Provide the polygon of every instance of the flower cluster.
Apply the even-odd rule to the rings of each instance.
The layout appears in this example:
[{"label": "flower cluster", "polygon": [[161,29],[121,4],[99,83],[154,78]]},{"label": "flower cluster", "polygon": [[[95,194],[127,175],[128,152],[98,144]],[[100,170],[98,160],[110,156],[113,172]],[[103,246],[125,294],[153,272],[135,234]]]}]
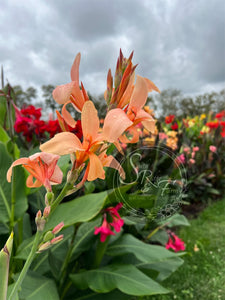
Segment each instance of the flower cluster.
[{"label": "flower cluster", "polygon": [[[103,242],[104,242],[109,235],[114,235],[116,234],[112,231],[114,227],[114,230],[119,233],[124,223],[123,219],[120,216],[118,212],[119,209],[121,209],[123,204],[121,202],[114,207],[109,207],[104,210],[103,218],[103,222],[101,226],[99,227],[95,227],[94,235],[95,234],[96,235],[100,233],[100,241]],[[109,218],[109,222],[108,220]]]}]

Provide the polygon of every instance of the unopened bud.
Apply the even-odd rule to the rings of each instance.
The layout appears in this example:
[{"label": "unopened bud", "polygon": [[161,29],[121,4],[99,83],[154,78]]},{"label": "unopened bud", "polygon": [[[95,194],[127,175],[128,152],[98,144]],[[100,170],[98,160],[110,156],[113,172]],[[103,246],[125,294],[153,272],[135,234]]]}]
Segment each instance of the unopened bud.
[{"label": "unopened bud", "polygon": [[48,218],[48,217],[50,213],[51,207],[50,206],[46,206],[43,213],[44,218]]},{"label": "unopened bud", "polygon": [[38,252],[42,252],[42,251],[46,250],[51,247],[51,242],[47,242],[43,244],[39,247]]},{"label": "unopened bud", "polygon": [[41,219],[42,215],[41,210],[39,210],[36,215],[36,219]]},{"label": "unopened bud", "polygon": [[45,242],[49,241],[54,238],[54,234],[50,231],[49,231],[44,235],[43,242]]},{"label": "unopened bud", "polygon": [[63,240],[63,237],[65,236],[61,235],[59,236],[54,238],[49,242],[53,245],[56,244]]},{"label": "unopened bud", "polygon": [[60,222],[52,231],[53,234],[55,234],[59,233],[64,226],[64,223],[62,222]]},{"label": "unopened bud", "polygon": [[54,199],[54,193],[50,192],[47,192],[45,196],[45,202],[46,206],[47,206],[51,205]]},{"label": "unopened bud", "polygon": [[36,216],[35,220],[37,228],[37,231],[43,231],[45,226],[46,220],[44,218],[40,217],[40,213],[38,217]]}]

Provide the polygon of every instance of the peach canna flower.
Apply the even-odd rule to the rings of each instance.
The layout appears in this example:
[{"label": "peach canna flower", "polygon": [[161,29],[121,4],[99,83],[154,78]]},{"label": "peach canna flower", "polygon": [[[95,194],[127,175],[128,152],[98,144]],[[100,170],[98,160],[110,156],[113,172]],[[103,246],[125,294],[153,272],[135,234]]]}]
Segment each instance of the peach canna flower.
[{"label": "peach canna flower", "polygon": [[[137,80],[130,98],[129,103],[124,109],[118,108],[113,109],[108,112],[106,116],[103,128],[103,135],[106,140],[110,142],[114,142],[129,128],[133,127],[141,122],[146,129],[151,132],[154,132],[155,128],[155,121],[153,117],[143,109],[147,99],[149,91],[152,91],[154,84],[149,80],[140,76],[137,76]],[[155,89],[157,89],[154,85]]]},{"label": "peach canna flower", "polygon": [[87,167],[84,176],[84,180],[92,181],[98,178],[103,179],[105,178],[105,172],[103,168],[105,166],[109,166],[118,170],[123,177],[124,173],[122,172],[122,168],[116,160],[111,156],[107,156],[106,153],[102,147],[103,141],[102,137],[99,133],[99,119],[94,105],[91,101],[87,101],[84,105],[82,110],[81,119],[81,123],[83,134],[83,142],[81,142],[76,135],[71,132],[63,132],[55,135],[52,139],[40,146],[40,149],[43,151],[60,155],[71,154],[75,154],[76,159],[75,162],[75,168],[79,168],[83,163],[87,162]]},{"label": "peach canna flower", "polygon": [[75,59],[71,69],[71,82],[63,85],[58,86],[54,89],[53,94],[52,94],[55,101],[60,104],[64,104],[62,110],[62,115],[64,119],[71,127],[75,127],[76,123],[76,122],[72,117],[68,111],[66,109],[66,105],[70,103],[71,103],[78,112],[81,112],[83,107],[84,103],[89,100],[88,95],[81,81],[81,88],[80,90],[79,81],[79,67],[81,56],[79,52],[75,58]]},{"label": "peach canna flower", "polygon": [[[21,165],[31,174],[27,177],[26,185],[31,188],[34,187],[39,187],[44,185],[47,190],[51,192],[51,185],[57,184],[61,183],[63,177],[63,173],[57,165],[57,162],[60,156],[44,152],[40,152],[33,155],[27,158],[21,158],[13,162],[9,169],[7,173],[7,178],[8,182],[11,182],[12,170],[14,166]],[[33,181],[34,177],[36,180],[35,182]]]}]

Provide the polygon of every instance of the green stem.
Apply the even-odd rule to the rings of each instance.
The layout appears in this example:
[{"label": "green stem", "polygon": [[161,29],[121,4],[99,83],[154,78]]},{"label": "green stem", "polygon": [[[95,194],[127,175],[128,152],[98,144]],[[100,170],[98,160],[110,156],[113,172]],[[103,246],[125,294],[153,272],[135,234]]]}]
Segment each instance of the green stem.
[{"label": "green stem", "polygon": [[30,266],[35,256],[42,233],[41,231],[37,231],[35,237],[31,251],[21,272],[9,297],[8,300],[14,300],[19,289],[23,281]]},{"label": "green stem", "polygon": [[79,223],[78,226],[74,226],[74,231],[70,244],[69,248],[67,252],[66,257],[60,271],[60,277],[59,275],[60,281],[60,289],[61,289],[64,283],[64,279],[66,278],[67,272],[67,268],[70,261],[73,248],[73,246],[77,231],[79,227]]},{"label": "green stem", "polygon": [[63,199],[66,195],[69,190],[73,188],[73,184],[71,182],[67,182],[58,196],[54,201],[52,205],[51,206],[51,213],[53,212]]},{"label": "green stem", "polygon": [[100,265],[103,257],[107,248],[109,239],[109,236],[108,236],[105,241],[106,242],[102,242],[99,240],[97,245],[95,257],[93,265],[93,268],[98,268]]}]

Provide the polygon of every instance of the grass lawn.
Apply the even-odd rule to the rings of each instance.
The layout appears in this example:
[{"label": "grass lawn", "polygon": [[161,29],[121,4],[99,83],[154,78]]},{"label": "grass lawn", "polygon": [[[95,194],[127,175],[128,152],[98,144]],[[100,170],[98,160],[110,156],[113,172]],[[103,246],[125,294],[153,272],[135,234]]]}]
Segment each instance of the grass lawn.
[{"label": "grass lawn", "polygon": [[[204,300],[225,300],[225,198],[224,200],[214,203],[203,211],[198,218],[190,221],[191,225],[192,226],[183,228],[179,231],[178,235],[185,241],[187,253],[184,257],[184,264],[167,280],[162,285],[172,290],[172,293],[163,296],[145,297],[143,299],[159,300],[180,299],[191,300],[189,299]],[[195,246],[199,248],[194,250]]]}]

